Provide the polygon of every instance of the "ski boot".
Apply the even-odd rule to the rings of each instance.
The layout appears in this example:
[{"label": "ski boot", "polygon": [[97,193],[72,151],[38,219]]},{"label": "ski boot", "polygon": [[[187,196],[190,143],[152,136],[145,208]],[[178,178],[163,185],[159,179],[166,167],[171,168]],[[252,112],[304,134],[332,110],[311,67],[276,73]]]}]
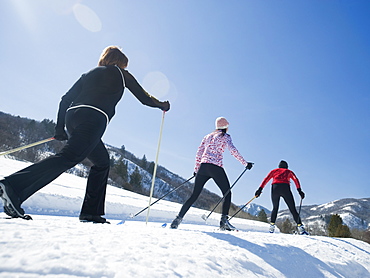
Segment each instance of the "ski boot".
[{"label": "ski boot", "polygon": [[84,213],[80,213],[79,218],[80,222],[86,222],[99,223],[104,224],[104,223],[109,224],[111,223],[107,221],[106,218],[102,217],[99,215],[92,215]]},{"label": "ski boot", "polygon": [[5,184],[4,180],[0,181],[0,198],[2,199],[4,206],[4,212],[9,216],[13,218],[22,218],[26,220],[32,220],[31,216],[25,214],[24,210],[20,207],[21,202],[14,192],[13,189]]},{"label": "ski boot", "polygon": [[275,223],[270,223],[269,232],[270,233],[274,233],[275,229]]},{"label": "ski boot", "polygon": [[222,215],[221,218],[220,225],[220,229],[222,230],[233,231],[237,229],[233,226],[233,224],[232,226],[228,220],[228,216],[226,215]]},{"label": "ski boot", "polygon": [[3,208],[4,213],[8,216],[12,218],[18,218],[18,215],[16,215],[10,210],[9,209],[7,205],[4,205]]},{"label": "ski boot", "polygon": [[298,230],[298,234],[303,235],[309,235],[309,234],[305,229],[303,224],[298,224],[297,228]]},{"label": "ski boot", "polygon": [[170,226],[171,229],[177,229],[179,225],[182,221],[183,218],[179,216],[176,216],[176,217],[173,221]]}]

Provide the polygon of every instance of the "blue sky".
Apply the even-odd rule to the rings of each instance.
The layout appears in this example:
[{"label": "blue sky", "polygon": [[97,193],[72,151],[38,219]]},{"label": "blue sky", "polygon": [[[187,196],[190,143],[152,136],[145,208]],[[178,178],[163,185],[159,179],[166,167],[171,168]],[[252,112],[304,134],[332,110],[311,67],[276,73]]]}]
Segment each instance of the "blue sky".
[{"label": "blue sky", "polygon": [[[102,49],[109,45],[120,45],[129,59],[129,70],[148,92],[162,100],[171,101],[171,110],[165,115],[159,162],[163,166],[185,178],[189,178],[193,172],[195,154],[202,137],[214,129],[214,120],[219,116],[225,116],[231,122],[229,131],[237,148],[246,159],[255,163],[254,168],[246,173],[233,189],[233,203],[244,204],[251,198],[265,176],[284,158],[300,180],[307,197],[303,204],[320,204],[343,198],[370,198],[369,170],[370,72],[370,1],[216,1],[173,1],[167,0],[155,1],[91,0],[87,1],[5,0],[0,2],[0,11],[3,23],[0,27],[1,44],[0,91],[1,96],[0,111],[38,120],[55,119],[60,98],[83,73],[95,67]],[[149,161],[155,161],[162,111],[141,105],[127,90],[103,139],[106,143],[118,147],[123,145],[138,157],[145,155]],[[243,166],[226,151],[224,165],[231,184],[243,170]],[[256,202],[271,209],[270,183]],[[205,188],[219,194],[218,188],[210,181]],[[300,199],[294,190],[297,203]]]}]

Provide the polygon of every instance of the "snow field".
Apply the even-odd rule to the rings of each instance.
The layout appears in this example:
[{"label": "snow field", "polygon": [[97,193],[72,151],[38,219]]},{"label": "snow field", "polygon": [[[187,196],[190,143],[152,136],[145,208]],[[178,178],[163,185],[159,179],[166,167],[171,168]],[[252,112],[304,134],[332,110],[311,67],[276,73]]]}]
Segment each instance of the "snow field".
[{"label": "snow field", "polygon": [[[354,239],[291,235],[278,233],[268,234],[268,223],[233,218],[231,222],[240,231],[228,232],[218,230],[220,215],[216,213],[212,214],[206,224],[201,217],[207,211],[191,208],[177,230],[170,229],[169,225],[182,205],[161,200],[150,209],[149,222],[146,225],[146,211],[134,218],[129,217],[130,213],[136,213],[148,205],[148,197],[109,186],[107,191],[106,216],[112,224],[79,223],[78,216],[84,194],[86,179],[63,173],[59,178],[35,194],[22,205],[26,212],[32,215],[34,220],[28,221],[21,219],[6,219],[4,213],[0,212],[0,278],[67,277],[200,277],[302,277],[326,277],[365,278],[370,277],[370,244]],[[28,165],[22,162],[0,157],[0,176],[5,176]],[[166,228],[162,228],[163,222],[168,224]],[[123,224],[117,225],[123,220]]]}]

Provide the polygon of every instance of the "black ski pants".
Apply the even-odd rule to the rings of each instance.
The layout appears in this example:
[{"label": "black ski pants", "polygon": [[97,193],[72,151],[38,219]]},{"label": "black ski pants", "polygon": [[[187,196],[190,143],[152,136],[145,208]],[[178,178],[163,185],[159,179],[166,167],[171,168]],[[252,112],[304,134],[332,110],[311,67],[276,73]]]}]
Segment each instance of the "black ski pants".
[{"label": "black ski pants", "polygon": [[294,219],[297,224],[301,224],[301,220],[297,211],[295,207],[295,203],[292,192],[291,193],[290,185],[287,183],[274,183],[276,184],[272,184],[271,191],[271,197],[273,205],[273,209],[271,215],[271,222],[274,223],[276,222],[277,215],[279,208],[280,197],[284,197],[283,198],[289,209]]},{"label": "black ski pants", "polygon": [[207,163],[202,163],[196,175],[194,187],[192,194],[189,198],[183,205],[179,213],[179,217],[183,218],[189,209],[199,196],[205,184],[208,180],[212,178],[215,182],[222,192],[223,196],[227,193],[223,203],[222,210],[222,215],[228,215],[229,210],[231,203],[231,199],[230,184],[226,174],[223,168],[219,166],[213,164]]},{"label": "black ski pants", "polygon": [[107,122],[106,118],[102,113],[91,108],[79,108],[69,110],[66,115],[66,125],[69,136],[67,143],[60,152],[13,174],[5,178],[5,180],[19,197],[21,203],[23,202],[36,192],[51,182],[64,172],[87,158],[93,163],[89,173],[85,195],[81,211],[81,213],[96,215],[104,215],[106,189],[110,163],[109,155],[101,139],[106,128]]}]

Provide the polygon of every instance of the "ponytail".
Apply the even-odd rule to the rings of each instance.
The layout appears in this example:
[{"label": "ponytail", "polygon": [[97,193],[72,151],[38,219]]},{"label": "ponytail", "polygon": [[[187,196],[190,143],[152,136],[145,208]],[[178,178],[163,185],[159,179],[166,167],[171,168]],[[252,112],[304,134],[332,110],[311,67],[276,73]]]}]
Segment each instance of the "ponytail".
[{"label": "ponytail", "polygon": [[223,129],[219,129],[217,130],[221,131],[221,136],[224,136],[226,134],[227,130],[227,128]]}]

